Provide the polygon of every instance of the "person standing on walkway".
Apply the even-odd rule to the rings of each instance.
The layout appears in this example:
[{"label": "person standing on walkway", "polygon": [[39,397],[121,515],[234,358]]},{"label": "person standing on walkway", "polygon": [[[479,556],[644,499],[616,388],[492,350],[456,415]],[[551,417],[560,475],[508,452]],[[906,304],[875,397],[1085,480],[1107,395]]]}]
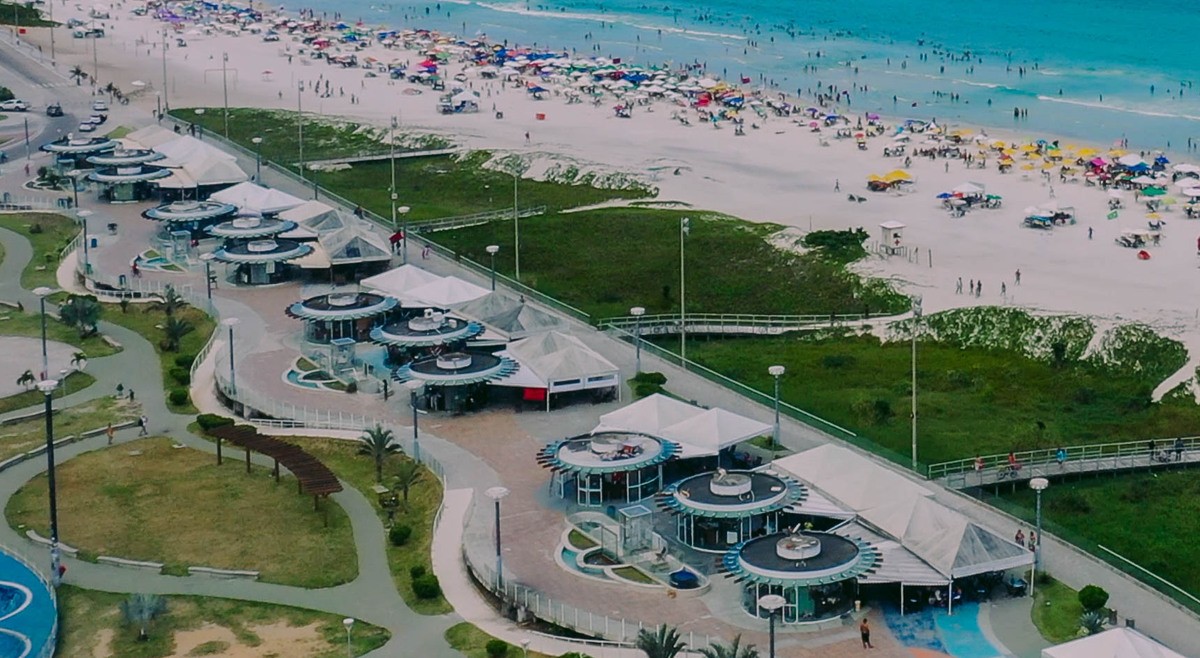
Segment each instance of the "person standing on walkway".
[{"label": "person standing on walkway", "polygon": [[834,189],[835,193],[840,191],[840,179],[835,179],[835,184]]},{"label": "person standing on walkway", "polygon": [[1015,271],[1015,283],[1018,287],[1021,283],[1021,272],[1019,268]]},{"label": "person standing on walkway", "polygon": [[864,617],[861,622],[859,627],[862,643],[864,649],[874,649],[870,639],[870,629],[868,619]]},{"label": "person standing on walkway", "polygon": [[143,415],[138,418],[139,436],[148,436],[148,430],[147,426],[148,422],[146,417],[147,416]]},{"label": "person standing on walkway", "polygon": [[963,292],[963,283],[961,277],[958,277],[956,285],[955,294],[961,295]]},{"label": "person standing on walkway", "polygon": [[128,399],[132,402],[135,398],[135,393],[133,389],[129,387],[128,392]]},{"label": "person standing on walkway", "polygon": [[114,429],[111,421],[107,426],[106,431],[107,441],[107,445],[112,445],[114,438]]}]

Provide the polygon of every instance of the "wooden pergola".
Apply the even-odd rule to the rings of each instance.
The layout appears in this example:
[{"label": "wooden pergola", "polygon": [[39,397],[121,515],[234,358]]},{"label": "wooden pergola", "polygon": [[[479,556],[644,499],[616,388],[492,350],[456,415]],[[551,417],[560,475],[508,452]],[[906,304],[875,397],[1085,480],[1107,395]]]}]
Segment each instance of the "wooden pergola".
[{"label": "wooden pergola", "polygon": [[251,452],[257,452],[274,460],[273,473],[275,480],[279,482],[281,465],[297,477],[298,493],[313,496],[315,512],[320,510],[319,499],[344,490],[342,484],[328,467],[300,447],[277,438],[261,434],[254,427],[246,425],[227,425],[208,430],[207,434],[216,440],[218,465],[222,464],[222,442],[227,441],[245,450],[246,469],[249,474],[251,467]]}]

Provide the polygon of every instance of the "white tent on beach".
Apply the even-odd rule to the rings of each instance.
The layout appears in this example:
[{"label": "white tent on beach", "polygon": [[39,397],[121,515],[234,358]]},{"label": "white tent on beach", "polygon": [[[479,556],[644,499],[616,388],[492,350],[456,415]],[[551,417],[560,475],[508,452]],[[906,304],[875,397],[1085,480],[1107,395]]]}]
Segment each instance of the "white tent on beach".
[{"label": "white tent on beach", "polygon": [[210,195],[211,200],[234,205],[240,210],[268,214],[278,213],[303,204],[304,200],[275,189],[263,187],[254,183],[243,182]]},{"label": "white tent on beach", "polygon": [[489,294],[489,290],[454,276],[446,276],[407,291],[404,299],[415,301],[427,306],[444,309],[466,303]]},{"label": "white tent on beach", "polygon": [[1125,627],[1119,627],[1042,650],[1040,658],[1187,658],[1182,654],[1175,651],[1133,629]]},{"label": "white tent on beach", "polygon": [[618,410],[600,417],[600,423],[593,431],[626,431],[643,433],[680,443],[682,458],[687,458],[717,455],[720,451],[752,438],[770,433],[773,426],[721,409],[706,409],[659,394],[654,394]]}]

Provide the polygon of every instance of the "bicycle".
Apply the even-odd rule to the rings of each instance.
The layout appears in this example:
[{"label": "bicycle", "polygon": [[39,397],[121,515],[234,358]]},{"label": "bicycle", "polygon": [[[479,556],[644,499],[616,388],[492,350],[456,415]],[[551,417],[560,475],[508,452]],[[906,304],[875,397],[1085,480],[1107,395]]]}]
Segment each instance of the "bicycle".
[{"label": "bicycle", "polygon": [[996,478],[998,481],[1010,478],[1015,479],[1018,477],[1021,467],[1018,463],[1017,465],[1010,464],[997,470],[996,474]]}]

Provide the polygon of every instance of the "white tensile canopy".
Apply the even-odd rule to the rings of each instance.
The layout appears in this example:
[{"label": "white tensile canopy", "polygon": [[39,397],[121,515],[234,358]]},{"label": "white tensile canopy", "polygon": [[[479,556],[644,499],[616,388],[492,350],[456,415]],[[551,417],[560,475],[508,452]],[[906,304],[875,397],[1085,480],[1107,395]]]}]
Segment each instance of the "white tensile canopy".
[{"label": "white tensile canopy", "polygon": [[448,308],[462,304],[487,295],[491,291],[454,276],[447,276],[410,290],[403,297],[431,307],[442,308]]},{"label": "white tensile canopy", "polygon": [[181,169],[189,175],[199,186],[216,185],[230,185],[247,181],[249,177],[233,160],[209,154],[200,159],[185,163]]},{"label": "white tensile canopy", "polygon": [[399,299],[404,299],[408,297],[408,291],[440,280],[442,277],[410,264],[407,264],[361,280],[359,286]]},{"label": "white tensile canopy", "polygon": [[210,195],[211,200],[234,205],[240,210],[269,214],[278,213],[303,204],[303,200],[281,191],[265,187],[249,182],[243,182]]},{"label": "white tensile canopy", "polygon": [[510,345],[504,352],[523,366],[517,372],[526,371],[534,376],[539,383],[534,384],[527,378],[516,378],[512,381],[500,380],[495,384],[513,386],[546,388],[548,393],[620,387],[619,368],[575,337],[558,331],[548,331],[542,334],[524,339]]},{"label": "white tensile canopy", "polygon": [[987,188],[981,183],[969,182],[965,182],[953,188],[951,193],[958,194],[968,195],[975,194],[983,194]]},{"label": "white tensile canopy", "polygon": [[342,265],[367,262],[389,261],[392,255],[389,244],[383,237],[375,233],[363,222],[341,220],[345,223],[341,229],[320,234],[318,242],[328,254],[332,265]]},{"label": "white tensile canopy", "polygon": [[178,139],[181,135],[157,125],[150,125],[131,132],[125,135],[121,140],[135,148],[149,149],[153,149],[162,144]]},{"label": "white tensile canopy", "polygon": [[279,219],[295,222],[306,230],[318,235],[328,231],[339,229],[343,226],[334,208],[322,202],[314,200],[310,200],[278,214]]},{"label": "white tensile canopy", "polygon": [[955,578],[1024,566],[1033,563],[1033,553],[973,522],[961,514],[937,502],[932,491],[890,469],[846,448],[827,444],[774,461],[774,467],[782,469],[805,481],[855,512],[860,521],[897,541],[944,577]]},{"label": "white tensile canopy", "polygon": [[1185,658],[1185,656],[1134,630],[1126,627],[1118,627],[1093,635],[1074,640],[1060,645],[1042,649],[1041,658]]},{"label": "white tensile canopy", "polygon": [[169,167],[180,167],[209,158],[221,158],[232,161],[236,158],[203,141],[187,135],[175,135],[173,139],[159,143],[151,148],[166,157],[158,162],[158,166]]},{"label": "white tensile canopy", "polygon": [[686,458],[716,455],[719,451],[755,437],[770,433],[773,426],[721,409],[706,409],[677,400],[661,394],[654,394],[623,408],[600,417],[600,423],[594,431],[610,430],[638,432],[670,440],[680,444],[682,448],[681,457]]},{"label": "white tensile canopy", "polygon": [[537,309],[524,302],[497,292],[491,292],[486,295],[463,304],[455,309],[456,314],[481,323],[506,340],[513,340],[529,336],[561,326],[562,322],[558,317]]}]

